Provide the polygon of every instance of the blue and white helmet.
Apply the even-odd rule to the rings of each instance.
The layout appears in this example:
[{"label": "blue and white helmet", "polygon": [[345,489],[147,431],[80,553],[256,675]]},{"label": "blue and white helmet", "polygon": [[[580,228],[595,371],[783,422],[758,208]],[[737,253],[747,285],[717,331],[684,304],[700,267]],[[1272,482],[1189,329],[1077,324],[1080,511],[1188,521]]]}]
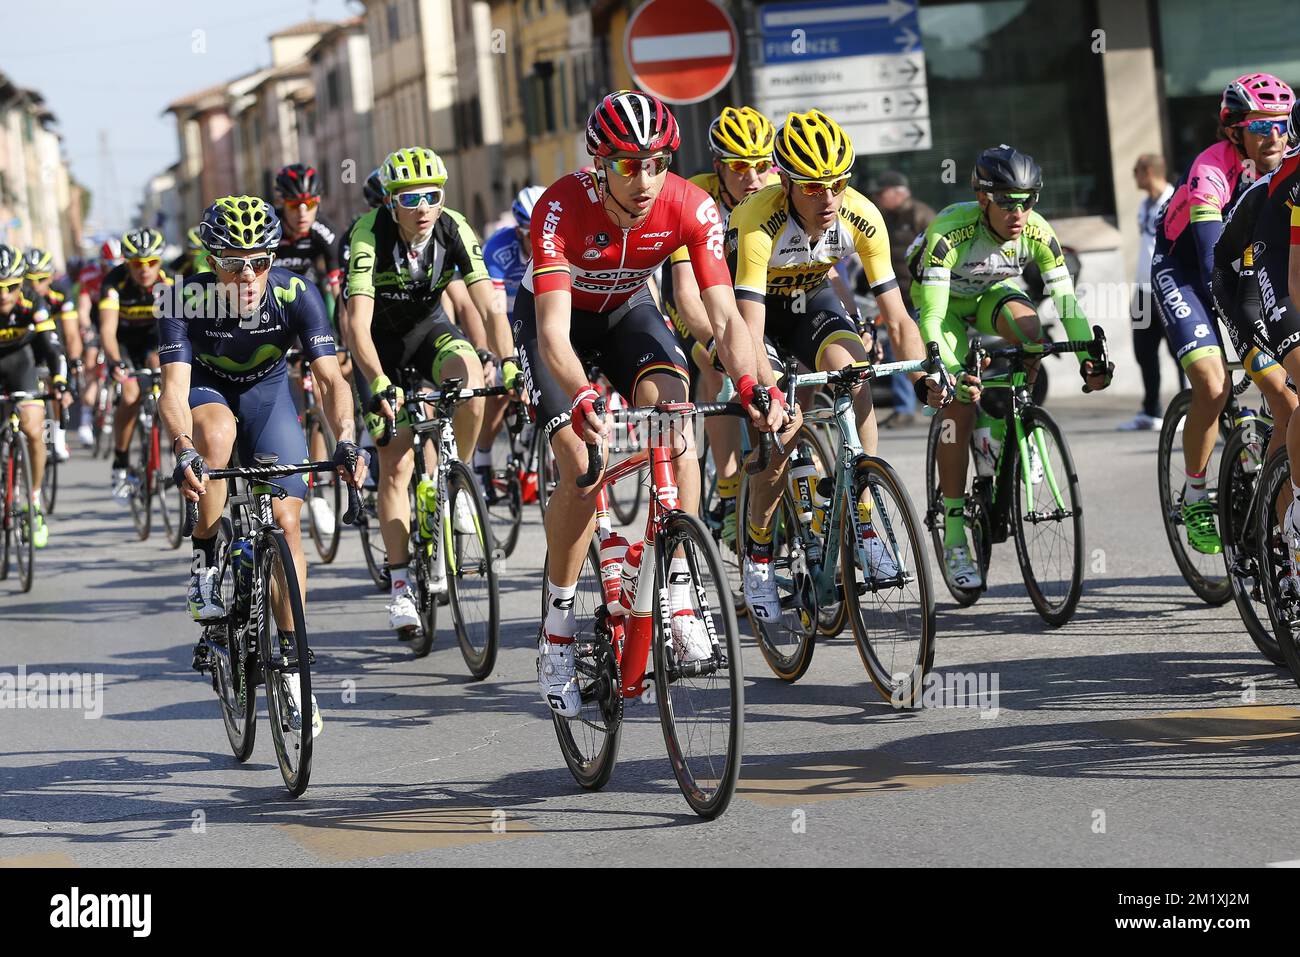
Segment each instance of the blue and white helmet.
[{"label": "blue and white helmet", "polygon": [[512,205],[512,212],[517,222],[520,227],[527,227],[530,222],[532,213],[535,205],[545,191],[543,187],[535,185],[531,185],[520,190]]}]

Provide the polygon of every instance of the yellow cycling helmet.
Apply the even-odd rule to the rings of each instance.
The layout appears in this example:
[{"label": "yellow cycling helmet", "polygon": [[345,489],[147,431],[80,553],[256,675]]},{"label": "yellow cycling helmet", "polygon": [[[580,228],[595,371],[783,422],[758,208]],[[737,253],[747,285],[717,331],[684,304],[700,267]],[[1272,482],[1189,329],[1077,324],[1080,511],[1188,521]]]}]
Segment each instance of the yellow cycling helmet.
[{"label": "yellow cycling helmet", "polygon": [[391,196],[408,188],[426,185],[442,186],[448,178],[446,166],[436,152],[428,148],[412,147],[395,150],[385,159],[379,169],[380,181],[386,195]]},{"label": "yellow cycling helmet", "polygon": [[280,243],[283,233],[281,224],[272,207],[260,197],[241,195],[220,198],[206,209],[198,229],[203,246],[209,253],[220,255],[227,250],[275,250]]},{"label": "yellow cycling helmet", "polygon": [[738,108],[727,107],[714,119],[709,128],[710,147],[714,154],[722,158],[761,159],[771,157],[776,132],[772,124],[761,112],[747,106]]},{"label": "yellow cycling helmet", "polygon": [[775,137],[774,159],[779,168],[795,180],[818,180],[838,178],[847,174],[853,165],[855,154],[850,139],[837,123],[819,110],[813,109],[803,113],[790,113]]}]

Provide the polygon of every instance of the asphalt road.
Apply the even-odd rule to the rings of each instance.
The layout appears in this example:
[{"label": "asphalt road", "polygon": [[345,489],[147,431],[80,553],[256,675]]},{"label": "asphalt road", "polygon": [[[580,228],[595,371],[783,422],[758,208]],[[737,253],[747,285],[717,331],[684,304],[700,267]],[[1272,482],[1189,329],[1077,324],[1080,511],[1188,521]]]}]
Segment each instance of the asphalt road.
[{"label": "asphalt road", "polygon": [[[976,606],[958,611],[941,591],[936,670],[997,680],[997,712],[962,707],[899,714],[877,699],[848,637],[822,644],[807,675],[794,686],[776,680],[747,641],[745,759],[738,796],[721,820],[701,823],[688,809],[671,775],[654,705],[630,704],[618,769],[603,793],[582,792],[565,769],[533,673],[544,539],[533,511],[503,587],[503,648],[494,675],[470,682],[453,638],[443,631],[431,656],[417,660],[387,633],[383,598],[370,587],[353,533],[332,566],[311,565],[309,627],[317,655],[314,682],[326,719],[308,792],[296,802],[286,799],[264,722],[251,761],[233,762],[209,684],[189,669],[196,629],[183,608],[189,555],[135,540],[129,517],[108,499],[107,465],[74,453],[31,594],[0,581],[0,675],[76,672],[102,676],[102,713],[0,707],[0,864],[99,865],[635,865],[1259,865],[1300,859],[1294,816],[1300,731],[1300,690],[1256,652],[1231,606],[1208,608],[1181,582],[1156,516],[1155,435],[1112,432],[1130,404],[1097,396],[1059,409],[1079,465],[1086,507],[1090,566],[1082,604],[1068,627],[1047,631],[1026,601],[1011,543],[997,547],[990,591]],[[882,448],[921,500],[924,430],[888,434]]]}]

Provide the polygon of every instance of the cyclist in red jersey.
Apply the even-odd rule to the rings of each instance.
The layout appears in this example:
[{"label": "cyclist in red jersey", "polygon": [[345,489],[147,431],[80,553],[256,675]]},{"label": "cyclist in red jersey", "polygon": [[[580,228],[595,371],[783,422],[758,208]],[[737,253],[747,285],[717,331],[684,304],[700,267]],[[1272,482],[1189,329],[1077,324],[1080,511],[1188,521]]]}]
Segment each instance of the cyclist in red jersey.
[{"label": "cyclist in red jersey", "polygon": [[[609,436],[609,422],[592,411],[598,394],[587,378],[585,361],[597,364],[617,390],[635,405],[687,401],[687,360],[646,285],[652,274],[677,248],[686,246],[722,361],[737,381],[739,394],[754,426],[767,432],[782,426],[785,411],[777,390],[766,417],[754,407],[757,370],[753,343],[737,308],[724,253],[724,231],[716,204],[704,190],[666,171],[680,140],[675,118],[660,101],[641,92],[620,91],[606,95],[587,122],[587,150],[594,158],[594,171],[569,174],[547,189],[535,206],[531,239],[533,257],[516,298],[512,324],[528,392],[549,435],[562,478],[545,511],[549,570],[547,614],[539,636],[539,679],[543,700],[558,714],[572,718],[579,710],[572,641],[576,623],[572,606],[577,581],[592,532],[595,498],[581,494],[575,481],[588,467],[584,443],[599,443]],[[676,477],[681,505],[688,513],[698,510],[699,464],[690,454],[679,457]],[[704,627],[681,623],[686,658],[695,650]],[[675,608],[689,609],[689,580],[673,585],[670,600]]]},{"label": "cyclist in red jersey", "polygon": [[76,340],[69,338],[67,358],[72,366],[84,369],[81,395],[83,407],[81,425],[78,430],[78,440],[86,447],[93,445],[92,420],[99,382],[95,375],[100,349],[98,326],[98,306],[103,280],[121,260],[120,240],[112,238],[102,243],[100,260],[88,260],[78,274],[78,311],[80,334]]}]

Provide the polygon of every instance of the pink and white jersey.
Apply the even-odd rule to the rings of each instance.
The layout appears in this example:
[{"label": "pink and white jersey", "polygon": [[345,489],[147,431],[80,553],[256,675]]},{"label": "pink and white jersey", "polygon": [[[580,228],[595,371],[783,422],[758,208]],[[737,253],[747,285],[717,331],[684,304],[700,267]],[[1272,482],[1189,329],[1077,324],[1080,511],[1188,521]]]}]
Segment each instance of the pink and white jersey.
[{"label": "pink and white jersey", "polygon": [[1206,221],[1222,221],[1238,194],[1257,179],[1238,150],[1228,141],[1220,141],[1199,154],[1169,201],[1163,213],[1161,234],[1167,247],[1177,241],[1189,224]]}]

